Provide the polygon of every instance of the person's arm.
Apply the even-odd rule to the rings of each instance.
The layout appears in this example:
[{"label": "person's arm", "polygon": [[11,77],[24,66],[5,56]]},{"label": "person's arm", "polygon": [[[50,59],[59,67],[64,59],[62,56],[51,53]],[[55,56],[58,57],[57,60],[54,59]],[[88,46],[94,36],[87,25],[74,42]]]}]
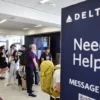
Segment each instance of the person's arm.
[{"label": "person's arm", "polygon": [[50,53],[50,59],[52,62],[52,57]]},{"label": "person's arm", "polygon": [[37,71],[38,69],[38,63],[37,63],[35,58],[34,57],[33,62],[36,68]]},{"label": "person's arm", "polygon": [[51,56],[51,60],[52,62],[52,58]]},{"label": "person's arm", "polygon": [[41,62],[45,61],[44,60],[44,58],[41,58]]},{"label": "person's arm", "polygon": [[38,69],[38,63],[37,63],[35,54],[33,54],[32,56],[31,54],[31,59],[32,59],[34,64],[36,68],[37,71]]},{"label": "person's arm", "polygon": [[10,64],[13,60],[14,62],[14,58],[12,57],[9,58],[9,62]]},{"label": "person's arm", "polygon": [[56,88],[57,92],[61,93],[60,92],[60,83],[56,83]]},{"label": "person's arm", "polygon": [[41,56],[41,62],[45,61],[44,60],[44,52]]},{"label": "person's arm", "polygon": [[58,69],[56,73],[56,91],[60,93],[60,69]]}]

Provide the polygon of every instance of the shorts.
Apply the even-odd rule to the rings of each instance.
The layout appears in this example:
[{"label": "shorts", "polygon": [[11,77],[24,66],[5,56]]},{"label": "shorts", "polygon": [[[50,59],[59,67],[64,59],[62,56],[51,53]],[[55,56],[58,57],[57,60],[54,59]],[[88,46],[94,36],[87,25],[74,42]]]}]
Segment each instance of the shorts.
[{"label": "shorts", "polygon": [[1,64],[0,66],[0,70],[2,68]]},{"label": "shorts", "polygon": [[6,66],[8,66],[6,62],[0,65],[0,67],[1,69],[6,68],[8,67]]}]

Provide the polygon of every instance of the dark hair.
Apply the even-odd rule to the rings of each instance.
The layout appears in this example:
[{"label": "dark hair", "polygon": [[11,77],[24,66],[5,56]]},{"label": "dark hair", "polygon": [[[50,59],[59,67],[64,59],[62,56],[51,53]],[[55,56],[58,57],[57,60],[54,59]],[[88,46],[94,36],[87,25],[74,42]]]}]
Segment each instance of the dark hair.
[{"label": "dark hair", "polygon": [[4,48],[4,46],[1,46],[0,49],[0,53]]},{"label": "dark hair", "polygon": [[18,51],[14,51],[12,55],[14,58],[16,56],[16,52]]},{"label": "dark hair", "polygon": [[4,46],[1,46],[0,48],[1,50],[4,49]]},{"label": "dark hair", "polygon": [[22,45],[22,47],[26,48],[26,45]]},{"label": "dark hair", "polygon": [[17,51],[13,51],[15,52],[11,55],[14,57],[15,64],[18,60],[18,55],[16,56]]},{"label": "dark hair", "polygon": [[50,47],[46,47],[45,50],[51,49],[50,48]]},{"label": "dark hair", "polygon": [[16,47],[16,46],[17,45],[13,44],[9,47],[12,48],[13,46]]}]

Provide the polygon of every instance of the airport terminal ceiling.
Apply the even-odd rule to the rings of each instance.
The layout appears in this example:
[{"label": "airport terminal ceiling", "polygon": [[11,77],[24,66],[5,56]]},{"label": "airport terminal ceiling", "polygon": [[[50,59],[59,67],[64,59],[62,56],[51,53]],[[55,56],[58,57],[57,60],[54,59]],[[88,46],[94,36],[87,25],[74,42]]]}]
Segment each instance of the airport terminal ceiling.
[{"label": "airport terminal ceiling", "polygon": [[[100,62],[99,57],[99,33],[98,35],[99,29],[99,17],[93,15],[94,10],[93,6],[96,6],[96,15],[99,15],[100,5],[100,1],[94,0],[0,0],[0,40],[1,52],[5,53],[4,57],[8,56],[8,59],[5,59],[5,61],[11,64],[16,63],[17,70],[11,73],[11,66],[7,70],[4,67],[2,71],[0,67],[0,72],[4,72],[4,69],[6,70],[5,73],[0,73],[0,98],[3,98],[3,100],[17,100],[19,96],[21,100],[26,100],[28,99],[33,100],[54,100],[53,95],[50,99],[50,95],[44,93],[40,88],[41,84],[40,83],[40,79],[41,73],[39,73],[40,66],[43,60],[51,60],[54,65],[61,64],[61,77],[59,72],[59,77],[57,77],[58,81],[55,82],[54,87],[59,84],[59,89],[55,89],[59,92],[61,91],[61,95],[62,95],[60,99],[63,100],[66,98],[69,100],[76,100],[85,98],[91,100],[99,100],[100,95],[98,90],[100,81],[95,77],[98,76],[100,67],[96,62]],[[20,60],[18,60],[22,52],[26,53],[27,58],[26,59],[23,57],[27,64],[23,65]],[[17,74],[19,75],[17,80],[11,83],[8,81],[9,77],[9,73],[15,76]],[[33,67],[34,67],[37,67],[34,74],[35,78],[33,87],[30,92],[28,89],[28,82],[30,83],[32,88],[33,78]],[[8,60],[13,55],[13,46],[15,47],[18,52],[18,56],[16,53],[12,63]],[[30,44],[36,44],[31,46],[31,49],[34,49],[31,53],[34,52],[32,59],[31,61],[27,54],[31,55],[29,50]],[[84,88],[73,83],[75,81],[83,83]],[[33,58],[36,58],[37,66],[34,64],[28,64],[32,61],[36,59]],[[64,11],[62,11],[62,26],[61,23],[61,9],[65,7]],[[28,67],[32,68],[31,73],[27,71]],[[76,19],[76,15],[79,15],[79,21],[74,19]],[[37,95],[36,99],[27,96],[34,96]],[[42,55],[46,54],[46,57],[42,57]],[[7,80],[2,80],[2,77],[6,79]],[[87,43],[92,45],[91,46],[87,45]],[[97,94],[99,99],[92,99],[97,98]],[[11,44],[13,44],[12,48],[11,50]],[[97,50],[97,53],[95,52],[93,50]],[[23,72],[25,67],[25,74]],[[31,74],[29,77],[27,73]],[[83,58],[80,60],[77,58]],[[88,61],[89,58],[89,63],[84,60]],[[19,64],[17,64],[16,61],[17,60]],[[60,82],[61,84],[61,90],[60,88]],[[55,100],[59,100],[59,96],[58,98]],[[87,17],[86,20],[83,18]],[[92,60],[94,61],[92,65]],[[54,82],[56,80],[53,80],[53,84]],[[74,14],[75,18],[73,19]],[[82,64],[79,62],[82,61]],[[20,75],[23,73],[23,76]],[[89,11],[88,13],[85,11]],[[76,25],[74,22],[76,21]],[[37,47],[35,50],[35,46]],[[49,47],[49,49],[45,48]],[[94,59],[95,57],[98,59]],[[90,41],[93,40],[93,42]],[[32,67],[33,66],[30,65],[35,65]],[[47,54],[48,51],[48,56]],[[61,78],[61,82],[60,79]]]},{"label": "airport terminal ceiling", "polygon": [[[53,32],[57,32],[61,30],[61,8],[66,7],[64,6],[69,6],[77,3],[85,1],[86,0],[48,0],[48,2],[44,3],[39,3],[43,0],[0,0],[0,32],[1,35],[10,35],[8,34],[15,35],[28,35],[44,33]],[[3,21],[5,22],[1,23]]]}]

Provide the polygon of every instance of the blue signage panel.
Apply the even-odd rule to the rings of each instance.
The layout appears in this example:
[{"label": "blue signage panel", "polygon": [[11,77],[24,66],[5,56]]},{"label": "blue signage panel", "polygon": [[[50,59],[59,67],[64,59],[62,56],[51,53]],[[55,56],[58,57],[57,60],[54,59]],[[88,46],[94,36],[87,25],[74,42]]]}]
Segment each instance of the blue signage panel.
[{"label": "blue signage panel", "polygon": [[62,47],[61,54],[62,52],[61,59],[61,65],[62,69],[61,76],[61,100],[100,100],[100,0],[89,0],[82,3],[75,5],[62,9]]}]

